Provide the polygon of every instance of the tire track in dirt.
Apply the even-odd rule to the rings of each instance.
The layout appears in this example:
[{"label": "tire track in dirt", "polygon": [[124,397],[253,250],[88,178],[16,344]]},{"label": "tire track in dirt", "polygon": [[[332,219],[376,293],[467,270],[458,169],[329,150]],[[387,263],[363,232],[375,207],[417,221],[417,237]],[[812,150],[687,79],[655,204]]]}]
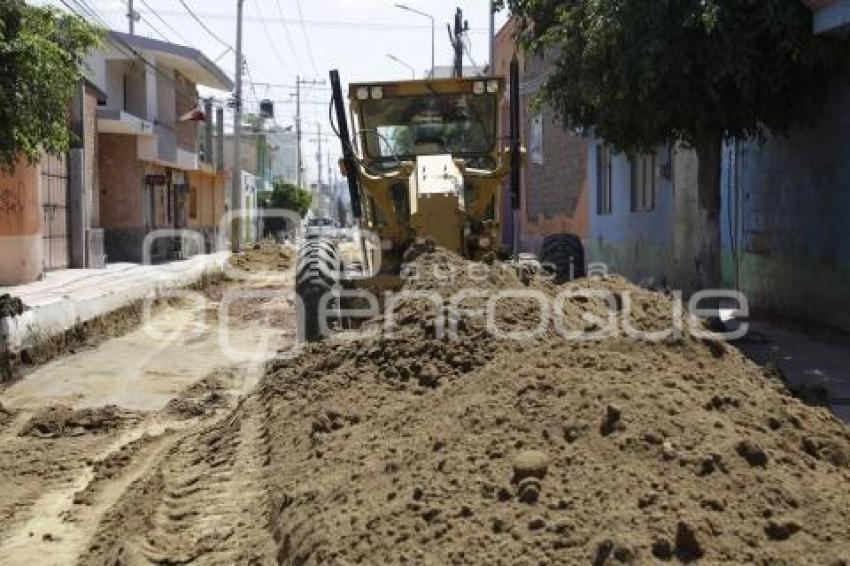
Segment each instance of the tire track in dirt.
[{"label": "tire track in dirt", "polygon": [[[203,429],[186,432],[134,488],[125,495],[114,516],[103,523],[90,552],[80,560],[80,564],[99,564],[116,561],[131,564],[200,564],[273,563],[274,544],[267,527],[271,508],[265,477],[266,435],[253,397],[247,399],[225,419]],[[134,518],[129,524],[120,508],[133,509]]]},{"label": "tire track in dirt", "polygon": [[[150,464],[167,444],[167,429],[162,423],[148,422],[123,433],[74,477],[61,488],[49,491],[36,500],[28,510],[28,518],[17,526],[2,542],[5,559],[1,563],[28,564],[53,564],[62,565],[72,563],[79,554],[104,511],[115,501],[123,490],[145,472]],[[95,463],[106,460],[146,436],[154,439],[115,478],[105,481],[89,504],[84,507],[77,504],[77,495],[98,479],[94,469]]]}]

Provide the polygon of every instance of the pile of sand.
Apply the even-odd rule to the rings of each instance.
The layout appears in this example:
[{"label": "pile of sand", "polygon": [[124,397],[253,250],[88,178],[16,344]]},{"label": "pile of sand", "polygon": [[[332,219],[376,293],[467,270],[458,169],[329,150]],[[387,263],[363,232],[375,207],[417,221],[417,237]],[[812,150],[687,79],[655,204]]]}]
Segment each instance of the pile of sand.
[{"label": "pile of sand", "polygon": [[[497,340],[486,332],[483,317],[458,313],[447,307],[450,296],[461,288],[477,288],[490,297],[506,289],[531,289],[553,297],[559,289],[544,281],[520,282],[511,271],[494,264],[484,277],[470,277],[467,263],[438,249],[421,255],[414,263],[418,277],[405,280],[405,290],[437,291],[446,298],[441,314],[457,328],[457,339],[439,338],[440,321],[429,304],[415,300],[401,301],[396,311],[397,331],[347,342],[317,344],[296,360],[272,364],[258,394],[262,417],[267,488],[274,501],[267,517],[278,547],[277,561],[289,564],[360,563],[462,564],[645,563],[657,560],[840,564],[850,560],[850,431],[825,409],[806,406],[731,346],[686,335],[652,343],[619,336],[599,341],[564,340],[550,323],[543,335],[527,341]],[[596,329],[599,324],[583,315],[618,316],[629,298],[634,305],[631,326],[648,331],[670,326],[672,298],[638,289],[619,278],[572,282],[567,288],[587,287],[614,292],[615,300],[575,297],[563,303],[563,320],[572,328]],[[535,326],[538,309],[532,300],[501,301],[496,317],[504,330]],[[387,321],[381,317],[362,330],[376,330]],[[482,307],[485,297],[464,304]]]},{"label": "pile of sand", "polygon": [[230,267],[248,272],[261,272],[286,271],[291,268],[294,255],[292,248],[278,243],[272,240],[264,240],[255,244],[251,248],[237,254],[228,259]]}]

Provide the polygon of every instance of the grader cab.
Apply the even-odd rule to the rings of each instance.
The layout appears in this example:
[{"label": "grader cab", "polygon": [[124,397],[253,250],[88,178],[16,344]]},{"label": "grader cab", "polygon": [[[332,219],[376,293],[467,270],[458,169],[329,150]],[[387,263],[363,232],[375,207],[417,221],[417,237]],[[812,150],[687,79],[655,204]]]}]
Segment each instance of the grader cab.
[{"label": "grader cab", "polygon": [[[499,139],[498,110],[506,86],[503,78],[479,77],[350,84],[348,92],[349,115],[346,111],[337,71],[330,72],[337,131],[342,144],[341,170],[348,180],[352,211],[364,236],[359,238],[358,259],[354,262],[361,268],[360,284],[371,288],[390,288],[400,272],[406,250],[416,242],[431,241],[468,259],[479,260],[488,255],[500,255],[503,183],[513,169],[517,179],[522,154],[515,134],[509,139]],[[346,264],[336,243],[315,238],[306,242],[299,255],[297,291],[299,298],[299,326],[302,339],[314,340],[322,336],[315,319],[320,316],[317,301],[340,283]]]}]

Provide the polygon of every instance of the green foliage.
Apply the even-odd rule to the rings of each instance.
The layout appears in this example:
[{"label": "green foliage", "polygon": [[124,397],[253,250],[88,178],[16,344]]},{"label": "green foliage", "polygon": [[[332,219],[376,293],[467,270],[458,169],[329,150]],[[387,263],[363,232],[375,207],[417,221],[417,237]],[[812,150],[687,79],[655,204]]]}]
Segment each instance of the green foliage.
[{"label": "green foliage", "polygon": [[569,128],[594,128],[597,135],[625,151],[642,151],[665,142],[683,141],[695,145],[716,143],[725,136],[760,138],[768,131],[782,133],[800,121],[811,117],[824,96],[827,81],[848,72],[849,40],[812,34],[812,12],[797,0],[502,0],[519,19],[519,40],[525,50],[546,56],[554,64],[540,98],[550,103]]},{"label": "green foliage", "polygon": [[26,5],[23,0],[1,0],[0,5],[0,167],[9,171],[22,156],[32,164],[40,158],[42,151],[57,153],[66,152],[72,139],[68,126],[68,106],[83,71],[85,54],[100,41],[101,33],[80,18],[62,13],[52,8],[43,8]]},{"label": "green foliage", "polygon": [[268,200],[262,203],[263,208],[282,209],[296,211],[303,218],[309,210],[312,200],[311,193],[307,190],[297,187],[293,184],[284,182],[280,179],[275,179],[273,186],[273,190]]}]

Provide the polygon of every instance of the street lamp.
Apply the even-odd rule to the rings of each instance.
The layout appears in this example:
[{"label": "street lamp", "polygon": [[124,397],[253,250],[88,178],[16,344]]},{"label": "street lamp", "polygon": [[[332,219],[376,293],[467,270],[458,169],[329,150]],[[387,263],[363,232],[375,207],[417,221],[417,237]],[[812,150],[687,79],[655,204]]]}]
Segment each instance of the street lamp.
[{"label": "street lamp", "polygon": [[415,79],[416,77],[415,70],[412,66],[395,56],[391,54],[387,54],[387,57],[392,60],[406,67],[410,70],[412,74],[412,78]]},{"label": "street lamp", "polygon": [[402,4],[396,3],[395,6],[400,9],[408,11],[430,19],[431,23],[432,38],[431,39],[431,78],[434,79],[435,71],[435,21],[434,16]]}]

